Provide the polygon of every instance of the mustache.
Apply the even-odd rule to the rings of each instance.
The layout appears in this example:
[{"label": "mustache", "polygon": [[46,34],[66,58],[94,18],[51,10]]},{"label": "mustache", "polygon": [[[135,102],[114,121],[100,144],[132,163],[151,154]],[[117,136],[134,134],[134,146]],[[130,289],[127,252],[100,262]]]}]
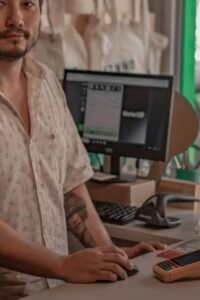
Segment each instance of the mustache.
[{"label": "mustache", "polygon": [[19,34],[23,35],[25,38],[29,38],[30,36],[29,32],[26,31],[19,28],[11,28],[13,29],[8,29],[2,32],[0,32],[0,39],[5,38],[12,35]]}]

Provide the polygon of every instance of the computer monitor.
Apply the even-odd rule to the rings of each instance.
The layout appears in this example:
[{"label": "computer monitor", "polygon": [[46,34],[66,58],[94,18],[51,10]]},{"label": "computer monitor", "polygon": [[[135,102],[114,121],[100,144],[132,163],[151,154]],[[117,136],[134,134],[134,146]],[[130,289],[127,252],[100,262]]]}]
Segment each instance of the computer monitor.
[{"label": "computer monitor", "polygon": [[66,95],[68,106],[71,112],[83,142],[89,152],[111,155],[112,160],[111,172],[117,175],[120,173],[119,166],[119,157],[132,157],[158,161],[166,161],[168,154],[168,148],[171,118],[171,114],[173,106],[173,76],[164,76],[133,74],[100,72],[73,70],[65,70],[64,83],[63,87]]}]

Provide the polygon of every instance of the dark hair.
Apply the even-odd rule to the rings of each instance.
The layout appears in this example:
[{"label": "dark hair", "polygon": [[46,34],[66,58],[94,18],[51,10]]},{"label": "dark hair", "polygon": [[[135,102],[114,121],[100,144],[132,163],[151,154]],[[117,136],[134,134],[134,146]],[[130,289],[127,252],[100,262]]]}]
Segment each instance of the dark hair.
[{"label": "dark hair", "polygon": [[40,6],[41,9],[44,1],[45,0],[39,0]]}]

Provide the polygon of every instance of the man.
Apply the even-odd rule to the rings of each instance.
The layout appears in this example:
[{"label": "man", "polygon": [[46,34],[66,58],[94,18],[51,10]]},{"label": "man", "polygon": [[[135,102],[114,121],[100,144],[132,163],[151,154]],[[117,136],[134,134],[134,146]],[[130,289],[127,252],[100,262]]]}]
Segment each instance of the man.
[{"label": "man", "polygon": [[[49,288],[57,286],[65,281],[86,283],[101,280],[116,281],[118,277],[126,279],[127,275],[125,270],[134,267],[129,259],[145,251],[152,251],[156,248],[163,249],[163,245],[156,243],[147,244],[143,243],[131,248],[119,249],[113,245],[96,213],[84,184],[92,175],[87,156],[75,128],[65,103],[65,99],[59,84],[50,70],[31,59],[27,54],[37,41],[40,24],[40,18],[42,1],[36,0],[29,1],[19,0],[2,0],[0,4],[0,237],[0,299],[16,299]],[[70,228],[87,249],[68,255],[66,224],[64,206],[67,212],[67,222]]]}]

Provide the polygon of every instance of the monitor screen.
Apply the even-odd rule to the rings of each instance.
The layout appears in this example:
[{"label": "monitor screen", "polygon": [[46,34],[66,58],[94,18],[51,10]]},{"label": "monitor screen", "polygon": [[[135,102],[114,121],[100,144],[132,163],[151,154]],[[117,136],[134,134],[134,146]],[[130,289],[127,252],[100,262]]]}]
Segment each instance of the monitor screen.
[{"label": "monitor screen", "polygon": [[101,72],[70,70],[65,70],[64,83],[64,89],[67,99],[68,106],[71,112],[83,142],[89,152],[102,153],[127,157],[131,157],[162,161],[167,160],[167,151],[169,138],[171,114],[173,102],[173,77],[167,76],[137,75]]}]

